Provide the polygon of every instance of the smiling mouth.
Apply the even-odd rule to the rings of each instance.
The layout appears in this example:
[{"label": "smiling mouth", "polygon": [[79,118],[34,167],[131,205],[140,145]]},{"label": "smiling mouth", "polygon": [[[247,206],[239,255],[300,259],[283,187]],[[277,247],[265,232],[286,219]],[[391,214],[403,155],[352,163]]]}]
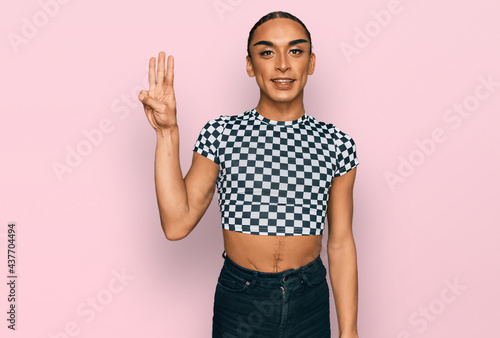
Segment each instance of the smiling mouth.
[{"label": "smiling mouth", "polygon": [[273,79],[270,81],[280,84],[289,84],[295,81],[294,79]]}]

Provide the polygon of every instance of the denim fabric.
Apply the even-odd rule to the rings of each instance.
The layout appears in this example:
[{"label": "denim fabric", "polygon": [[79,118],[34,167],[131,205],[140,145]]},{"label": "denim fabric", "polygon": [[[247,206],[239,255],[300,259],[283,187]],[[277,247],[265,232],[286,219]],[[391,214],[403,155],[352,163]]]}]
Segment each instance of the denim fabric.
[{"label": "denim fabric", "polygon": [[224,263],[219,276],[215,292],[213,314],[212,337],[217,338],[255,337],[264,338],[284,338],[288,337],[301,338],[330,338],[331,334],[330,325],[330,293],[326,278],[327,273],[320,256],[310,263],[298,269],[292,269],[277,273],[266,273],[247,269],[238,265],[232,261],[223,252]]}]

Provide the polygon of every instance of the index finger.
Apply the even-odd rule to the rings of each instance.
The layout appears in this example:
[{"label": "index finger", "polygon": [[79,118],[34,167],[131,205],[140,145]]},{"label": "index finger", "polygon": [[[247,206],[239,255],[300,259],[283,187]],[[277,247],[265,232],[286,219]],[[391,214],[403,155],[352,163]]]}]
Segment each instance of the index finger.
[{"label": "index finger", "polygon": [[155,71],[156,61],[154,57],[151,57],[149,63],[149,74],[148,72],[149,88],[150,90],[154,90],[156,82],[155,73]]},{"label": "index finger", "polygon": [[167,67],[166,80],[166,84],[169,86],[173,86],[174,70],[174,59],[172,55],[169,55],[167,61]]}]

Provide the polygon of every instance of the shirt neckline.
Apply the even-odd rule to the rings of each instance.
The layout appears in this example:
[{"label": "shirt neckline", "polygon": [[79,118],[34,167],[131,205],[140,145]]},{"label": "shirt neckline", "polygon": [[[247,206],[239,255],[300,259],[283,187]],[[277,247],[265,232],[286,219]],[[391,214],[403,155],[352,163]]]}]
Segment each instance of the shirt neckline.
[{"label": "shirt neckline", "polygon": [[299,118],[295,120],[287,121],[283,121],[271,120],[265,117],[258,113],[258,112],[255,108],[251,110],[251,113],[259,120],[267,124],[281,126],[288,126],[299,125],[309,117],[310,116],[306,113]]}]

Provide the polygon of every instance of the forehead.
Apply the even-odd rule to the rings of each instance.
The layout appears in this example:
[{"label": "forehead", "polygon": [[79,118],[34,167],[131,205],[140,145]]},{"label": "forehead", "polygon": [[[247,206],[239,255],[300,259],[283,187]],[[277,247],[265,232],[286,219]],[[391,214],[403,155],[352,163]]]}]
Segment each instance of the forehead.
[{"label": "forehead", "polygon": [[290,19],[284,18],[276,18],[268,21],[260,25],[255,31],[251,42],[255,42],[263,40],[269,41],[277,43],[288,43],[289,41],[301,38],[303,39],[307,39],[307,35],[305,30],[300,23]]}]

